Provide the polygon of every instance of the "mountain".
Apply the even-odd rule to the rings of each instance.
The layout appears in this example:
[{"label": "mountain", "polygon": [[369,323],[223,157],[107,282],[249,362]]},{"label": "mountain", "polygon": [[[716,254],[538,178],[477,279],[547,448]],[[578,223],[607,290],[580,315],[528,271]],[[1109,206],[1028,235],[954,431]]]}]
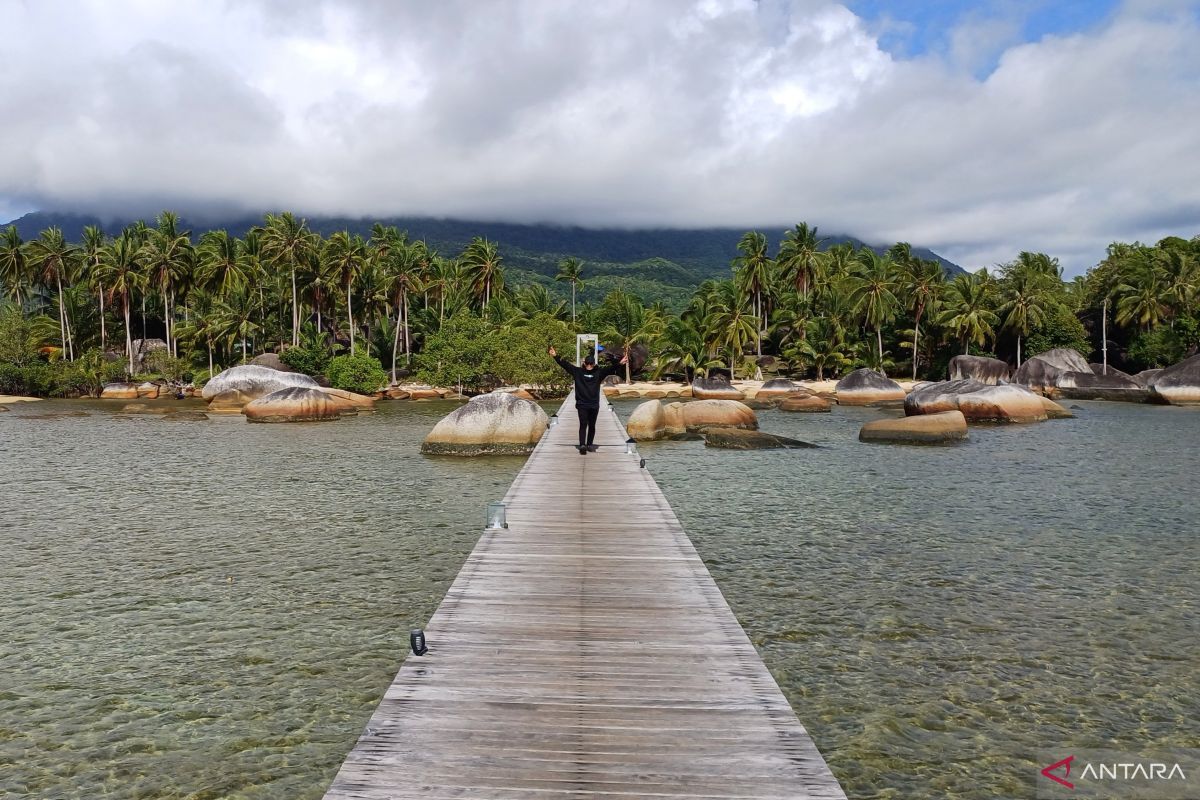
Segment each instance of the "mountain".
[{"label": "mountain", "polygon": [[[562,297],[567,288],[553,281],[559,260],[570,255],[584,260],[586,285],[581,299],[596,302],[618,284],[649,302],[661,300],[674,309],[684,305],[693,288],[706,279],[728,276],[731,260],[737,256],[737,243],[746,228],[653,229],[597,229],[572,226],[535,225],[412,217],[381,218],[307,217],[309,227],[325,236],[342,229],[368,236],[375,221],[407,231],[412,238],[423,239],[441,254],[459,253],[474,236],[482,236],[499,243],[510,284],[533,282],[543,284]],[[34,238],[45,228],[57,225],[72,242],[80,240],[84,226],[96,225],[110,235],[118,234],[133,218],[103,219],[94,215],[35,211],[9,223],[15,225],[24,239]],[[238,235],[263,222],[261,217],[229,217],[204,220],[182,218],[183,228],[191,230],[195,236],[212,229],[225,229]],[[949,276],[963,269],[925,248],[913,247],[914,255],[938,261]],[[865,245],[859,238],[842,234],[830,234],[826,245],[848,241],[857,247]],[[762,226],[772,246],[776,248],[785,230]],[[880,253],[887,247],[871,245]]]}]

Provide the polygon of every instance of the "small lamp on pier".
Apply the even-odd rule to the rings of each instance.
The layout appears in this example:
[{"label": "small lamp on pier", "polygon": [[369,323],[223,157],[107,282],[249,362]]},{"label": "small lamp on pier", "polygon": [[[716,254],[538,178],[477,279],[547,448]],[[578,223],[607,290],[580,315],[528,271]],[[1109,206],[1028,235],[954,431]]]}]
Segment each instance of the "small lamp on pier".
[{"label": "small lamp on pier", "polygon": [[626,439],[625,448],[625,454],[635,454],[637,453],[635,440],[632,438]]},{"label": "small lamp on pier", "polygon": [[487,505],[487,529],[503,529],[508,527],[506,520],[506,504],[500,501],[492,502]]},{"label": "small lamp on pier", "polygon": [[550,416],[548,424],[548,427],[553,427],[557,425],[559,420],[556,413]]},{"label": "small lamp on pier", "polygon": [[414,655],[421,656],[425,654],[428,650],[425,635],[423,629],[413,629],[410,633],[410,646]]}]

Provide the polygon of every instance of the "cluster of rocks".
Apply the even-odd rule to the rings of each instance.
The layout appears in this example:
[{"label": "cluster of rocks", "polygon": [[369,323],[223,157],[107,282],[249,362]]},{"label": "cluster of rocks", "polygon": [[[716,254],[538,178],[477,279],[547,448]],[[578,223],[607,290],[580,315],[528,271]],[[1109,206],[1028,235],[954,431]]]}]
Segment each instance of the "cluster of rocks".
[{"label": "cluster of rocks", "polygon": [[213,377],[205,386],[202,394],[211,412],[242,413],[250,422],[310,422],[335,420],[374,409],[374,398],[319,385],[314,379],[304,374],[276,369],[259,364],[247,364],[230,368]]},{"label": "cluster of rocks", "polygon": [[836,398],[839,405],[872,406],[891,404],[902,402],[906,395],[905,390],[897,383],[876,370],[864,368],[853,371],[840,380],[836,386]]},{"label": "cluster of rocks", "polygon": [[137,383],[111,383],[103,386],[100,395],[101,399],[136,400],[143,399],[162,399],[193,396],[194,392],[190,387],[181,387],[161,381]]}]

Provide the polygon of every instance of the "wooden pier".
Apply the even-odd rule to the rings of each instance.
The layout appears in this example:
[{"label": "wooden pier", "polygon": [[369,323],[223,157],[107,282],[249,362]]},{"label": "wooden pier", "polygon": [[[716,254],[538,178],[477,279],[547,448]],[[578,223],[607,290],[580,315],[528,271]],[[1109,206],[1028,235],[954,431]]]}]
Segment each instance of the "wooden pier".
[{"label": "wooden pier", "polygon": [[601,409],[597,432],[599,451],[582,457],[575,448],[578,423],[571,397],[506,494],[508,529],[486,530],[425,630],[429,649],[424,656],[409,655],[325,796],[327,800],[571,798],[845,798],[844,793],[738,623],[649,471],[639,467],[639,456],[625,454],[625,431],[606,402]]}]

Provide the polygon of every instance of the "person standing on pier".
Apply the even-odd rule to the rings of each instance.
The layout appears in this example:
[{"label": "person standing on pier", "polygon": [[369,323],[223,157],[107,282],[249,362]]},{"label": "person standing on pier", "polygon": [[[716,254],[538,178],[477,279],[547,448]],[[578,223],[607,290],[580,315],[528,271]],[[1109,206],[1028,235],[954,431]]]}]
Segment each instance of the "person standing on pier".
[{"label": "person standing on pier", "polygon": [[621,366],[627,362],[627,356],[603,368],[597,368],[595,358],[590,354],[583,359],[582,367],[578,367],[557,356],[555,348],[551,346],[547,352],[574,380],[575,404],[579,420],[579,454],[585,455],[598,449],[594,442],[596,425],[599,409],[599,399],[604,379],[620,370]]}]

